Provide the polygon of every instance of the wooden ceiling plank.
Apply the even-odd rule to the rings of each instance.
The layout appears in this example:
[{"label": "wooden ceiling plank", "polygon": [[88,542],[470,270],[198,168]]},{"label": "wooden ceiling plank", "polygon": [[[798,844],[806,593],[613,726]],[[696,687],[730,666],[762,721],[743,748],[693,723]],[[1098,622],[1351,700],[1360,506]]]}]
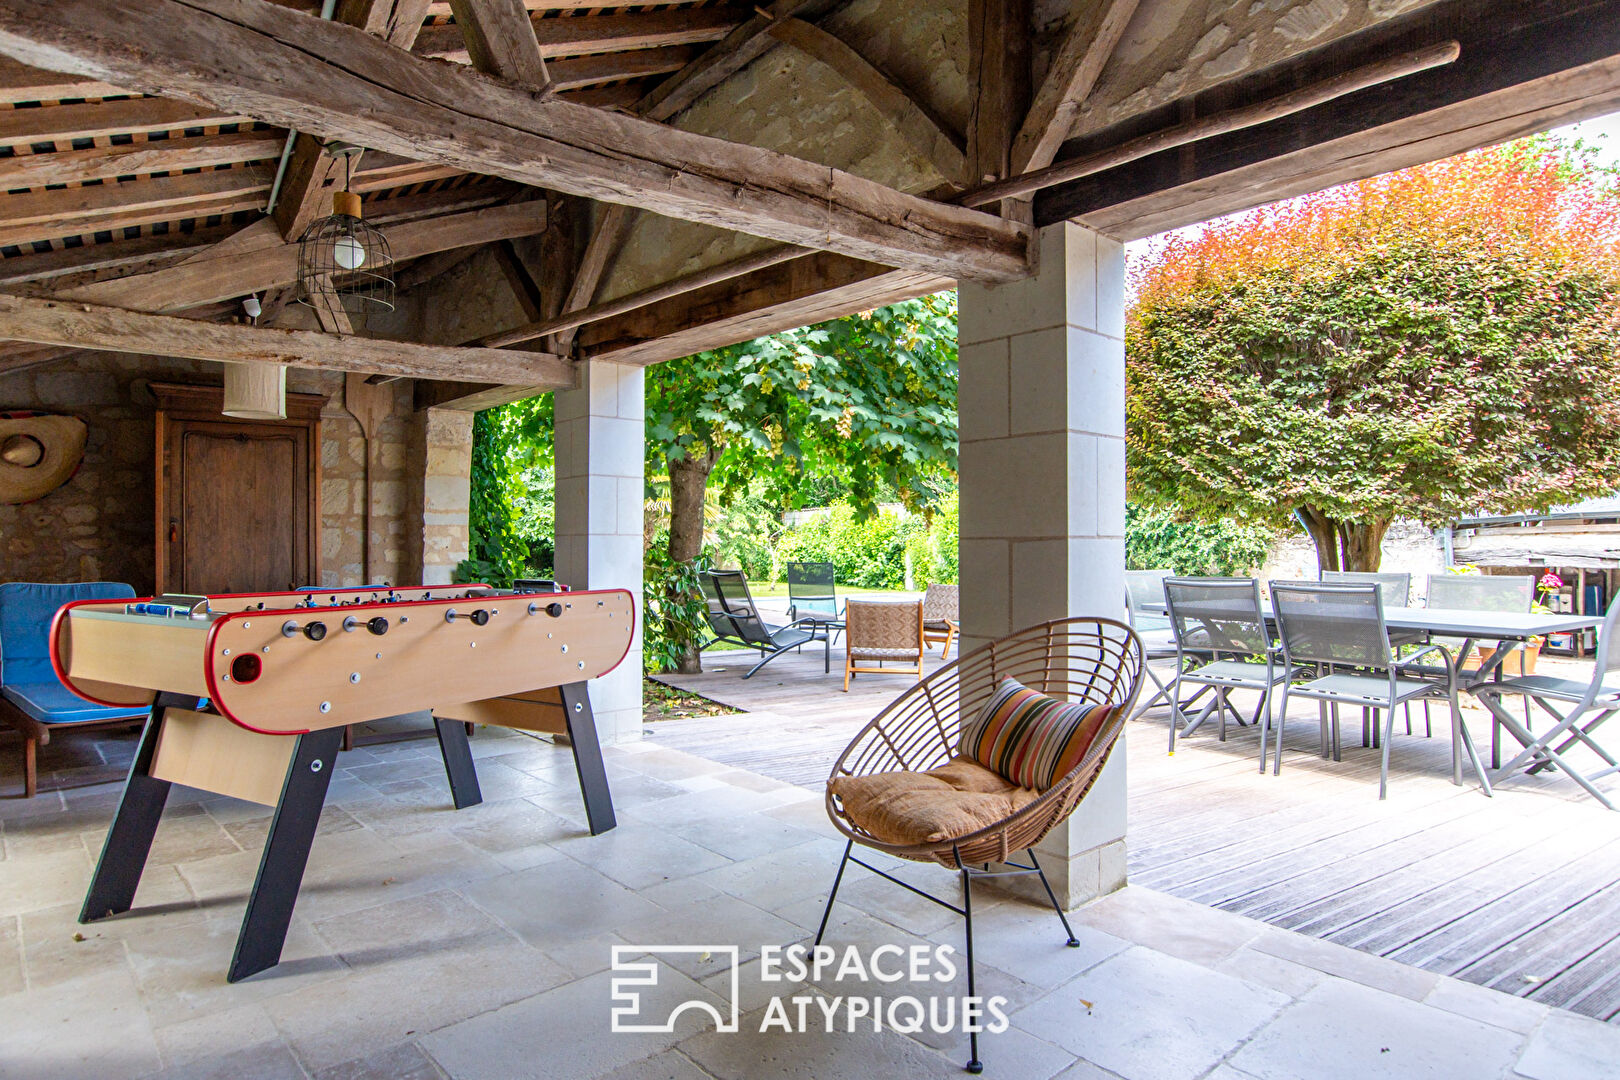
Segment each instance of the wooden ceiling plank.
[{"label": "wooden ceiling plank", "polygon": [[[719,40],[751,15],[750,9],[737,7],[712,7],[674,11],[662,11],[555,18],[532,16],[531,22],[542,56],[548,60],[584,54],[610,53],[679,45],[700,44]],[[458,26],[447,24],[425,27],[413,50],[416,54],[466,62],[469,54]]]},{"label": "wooden ceiling plank", "polygon": [[843,316],[950,288],[951,280],[924,273],[894,269],[824,251],[706,287],[590,326],[580,333],[581,358],[648,365]]},{"label": "wooden ceiling plank", "polygon": [[63,278],[85,278],[79,284],[87,284],[93,275],[114,271],[124,274],[143,272],[182,260],[217,243],[228,229],[212,229],[198,232],[149,236],[100,244],[80,245],[0,259],[0,288],[35,282],[50,282],[53,287]]},{"label": "wooden ceiling plank", "polygon": [[406,377],[476,379],[562,389],[574,386],[573,365],[566,359],[547,353],[448,347],[335,335],[321,332],[207,322],[170,315],[157,315],[94,304],[0,294],[0,338],[58,346],[233,362],[268,363],[323,370],[354,371]]},{"label": "wooden ceiling plank", "polygon": [[25,146],[37,143],[62,143],[77,139],[103,138],[123,134],[140,134],[252,122],[249,116],[227,114],[178,101],[155,98],[139,98],[95,103],[85,103],[0,111],[0,145]]},{"label": "wooden ceiling plank", "polygon": [[1076,115],[1094,87],[1106,63],[1113,54],[1141,0],[1097,0],[1080,13],[1054,51],[1051,63],[1012,144],[1011,176],[1048,166],[1072,127]]},{"label": "wooden ceiling plank", "polygon": [[[153,312],[176,311],[292,283],[297,280],[297,244],[278,241],[272,246],[249,246],[244,240],[212,258],[197,257],[179,266],[90,285],[63,293],[59,296]],[[397,262],[458,247],[538,233],[545,227],[544,203],[524,202],[382,227]],[[274,226],[254,233],[260,239]]]},{"label": "wooden ceiling plank", "polygon": [[[61,220],[88,218],[161,208],[182,210],[189,204],[218,201],[223,198],[268,191],[272,173],[266,165],[82,186],[68,189],[40,191],[0,196],[0,234]],[[186,213],[174,213],[174,218],[184,218]]]},{"label": "wooden ceiling plank", "polygon": [[683,45],[556,60],[548,64],[556,90],[577,90],[606,82],[651,76],[681,70],[704,52],[701,46]]},{"label": "wooden ceiling plank", "polygon": [[479,71],[494,74],[539,93],[555,89],[528,13],[521,0],[449,0],[452,12],[465,42],[472,67]]},{"label": "wooden ceiling plank", "polygon": [[278,156],[285,138],[271,130],[231,134],[176,139],[0,158],[0,191],[36,188],[48,185],[81,183],[161,172],[268,161]]},{"label": "wooden ceiling plank", "polygon": [[[341,173],[341,164],[325,152],[319,139],[300,132],[295,140],[276,202],[271,210],[284,238],[292,241],[301,236],[311,221],[330,212],[330,203],[326,198],[328,187]],[[360,29],[401,49],[411,49],[422,29],[428,5],[424,0],[342,0],[333,13],[337,21]],[[361,158],[355,157],[350,168],[360,165]]]},{"label": "wooden ceiling plank", "polygon": [[221,109],[249,109],[262,120],[403,155],[608,201],[629,203],[661,214],[936,274],[990,281],[1015,280],[1028,274],[1028,227],[905,193],[814,162],[549,98],[537,101],[532,92],[447,64],[412,57],[360,31],[289,12],[259,0],[127,0],[117,20],[98,18],[97,0],[16,0],[0,7],[0,51],[26,62],[47,62],[147,91],[206,101]]},{"label": "wooden ceiling plank", "polygon": [[965,141],[919,101],[847,43],[820,27],[798,18],[778,20],[769,31],[773,37],[798,49],[834,70],[866,99],[921,157],[930,162],[947,182],[960,187],[964,183]]},{"label": "wooden ceiling plank", "polygon": [[65,99],[96,98],[126,95],[130,92],[98,81],[84,80],[33,67],[5,58],[0,58],[0,104],[15,104],[25,102],[53,102]]}]

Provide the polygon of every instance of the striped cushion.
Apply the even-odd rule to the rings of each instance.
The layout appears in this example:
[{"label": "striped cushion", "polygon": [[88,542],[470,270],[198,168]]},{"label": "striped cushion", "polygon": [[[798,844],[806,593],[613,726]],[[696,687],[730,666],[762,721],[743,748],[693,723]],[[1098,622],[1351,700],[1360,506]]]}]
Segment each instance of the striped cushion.
[{"label": "striped cushion", "polygon": [[1115,706],[1066,703],[1025,687],[1012,678],[1004,678],[977,717],[963,728],[958,754],[977,761],[1019,786],[1044,791],[1078,765],[1114,712]]}]

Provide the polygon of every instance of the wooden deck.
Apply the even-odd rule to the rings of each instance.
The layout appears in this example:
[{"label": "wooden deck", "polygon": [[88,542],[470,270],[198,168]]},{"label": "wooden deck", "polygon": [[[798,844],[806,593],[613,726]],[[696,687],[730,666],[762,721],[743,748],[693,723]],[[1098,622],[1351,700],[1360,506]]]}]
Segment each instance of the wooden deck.
[{"label": "wooden deck", "polygon": [[[1389,799],[1377,800],[1378,755],[1360,745],[1359,724],[1345,726],[1342,763],[1317,758],[1315,709],[1294,707],[1282,775],[1258,774],[1256,733],[1232,728],[1225,744],[1202,732],[1166,755],[1166,709],[1130,725],[1126,739],[1130,780],[1129,871],[1134,883],[1612,1022],[1620,1012],[1620,813],[1609,812],[1558,775],[1510,780],[1492,799],[1450,783],[1449,740],[1437,724],[1435,738],[1423,738],[1419,711],[1412,738],[1398,734],[1393,745]],[[840,671],[823,676],[820,655],[784,655],[747,682],[742,653],[711,653],[702,676],[665,676],[663,680],[747,711],[742,714],[658,723],[647,730],[657,742],[807,787],[820,788],[836,755],[863,723],[910,683],[906,676],[862,676],[845,696]],[[1476,741],[1489,737],[1484,713],[1468,711]]]}]

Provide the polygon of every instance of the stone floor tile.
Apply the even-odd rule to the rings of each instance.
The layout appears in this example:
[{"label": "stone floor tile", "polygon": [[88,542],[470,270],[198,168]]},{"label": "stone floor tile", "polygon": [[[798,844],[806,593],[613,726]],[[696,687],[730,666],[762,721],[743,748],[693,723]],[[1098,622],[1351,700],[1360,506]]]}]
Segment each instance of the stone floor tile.
[{"label": "stone floor tile", "polygon": [[441,1080],[445,1075],[415,1041],[407,1042],[323,1069],[314,1074],[314,1080]]},{"label": "stone floor tile", "polygon": [[501,853],[543,844],[578,835],[577,827],[521,798],[497,803],[486,803],[456,811],[455,821],[447,827],[453,835],[486,852]]},{"label": "stone floor tile", "polygon": [[[841,847],[830,842],[812,841],[742,860],[720,860],[716,867],[699,876],[699,881],[729,895],[737,897],[764,909],[773,911],[800,904],[809,899],[824,901],[837,868]],[[846,875],[846,882],[853,877],[853,871]],[[905,890],[890,886],[898,893]]]},{"label": "stone floor tile", "polygon": [[19,992],[25,988],[25,982],[19,918],[15,916],[0,917],[0,997]]},{"label": "stone floor tile", "polygon": [[1408,1080],[1476,1080],[1503,1075],[1517,1057],[1524,1036],[1410,1001],[1402,996],[1353,983],[1335,980],[1317,987],[1288,1008],[1229,1059],[1232,1066],[1260,1080]]},{"label": "stone floor tile", "polygon": [[1324,972],[1245,946],[1215,965],[1215,968],[1249,982],[1268,987],[1290,997],[1300,997],[1327,978]]},{"label": "stone floor tile", "polygon": [[662,909],[609,878],[571,860],[548,864],[474,883],[460,891],[528,944],[543,950],[584,937],[596,936],[609,927],[614,929],[665,914]]},{"label": "stone floor tile", "polygon": [[[986,1073],[1002,1077],[1015,1077],[1019,1080],[1048,1080],[1063,1073],[1077,1061],[1076,1055],[1017,1027],[1009,1027],[1006,1031],[995,1033],[984,1032],[979,1035],[979,1060],[984,1064]],[[925,1041],[958,1065],[969,1061],[970,1043],[967,1035],[961,1033]]]},{"label": "stone floor tile", "polygon": [[599,1080],[709,1080],[711,1074],[704,1071],[676,1048],[619,1068],[603,1075]]},{"label": "stone floor tile", "polygon": [[1268,927],[1252,942],[1255,949],[1329,974],[1420,1002],[1432,992],[1439,978],[1436,974],[1344,946]]},{"label": "stone floor tile", "polygon": [[275,998],[264,1005],[305,1069],[314,1072],[369,1054],[567,983],[569,974],[539,952],[517,943],[505,929],[487,930],[412,948],[407,927],[389,926],[400,936],[397,950],[376,949],[359,957],[362,965],[339,979]]},{"label": "stone floor tile", "polygon": [[92,861],[82,847],[48,853],[8,863],[0,874],[0,917],[81,901],[93,867]]},{"label": "stone floor tile", "polygon": [[240,929],[240,909],[203,921],[128,935],[124,943],[146,1010],[156,1025],[168,1025],[286,995],[298,995],[342,975],[345,969],[309,924],[294,914],[279,966],[232,985],[225,980]]},{"label": "stone floor tile", "polygon": [[1551,1012],[1547,1006],[1485,987],[1452,978],[1441,978],[1428,996],[1423,1000],[1425,1004],[1488,1024],[1524,1034],[1534,1031]]},{"label": "stone floor tile", "polygon": [[557,850],[634,890],[639,890],[729,865],[727,858],[662,829],[637,823],[628,822],[599,836],[577,835],[559,837],[554,844]]},{"label": "stone floor tile", "polygon": [[1517,1075],[1534,1080],[1614,1080],[1620,1077],[1620,1029],[1600,1022],[1560,1011],[1552,1013],[1531,1036],[1515,1067]]},{"label": "stone floor tile", "polygon": [[[659,816],[656,822],[674,834],[733,860],[746,860],[823,839],[815,833],[765,816],[757,808],[728,816],[695,818],[674,813]],[[665,800],[656,807],[681,800]],[[826,880],[830,884],[830,871]]]},{"label": "stone floor tile", "polygon": [[1130,895],[1136,891],[1128,888],[1082,907],[1071,916],[1071,921],[1092,927],[1170,955],[1208,966],[1217,964],[1260,935],[1265,928],[1263,924],[1160,893],[1146,892],[1141,896]]},{"label": "stone floor tile", "polygon": [[743,1016],[739,1033],[704,1032],[681,1043],[679,1048],[704,1069],[722,1080],[872,1080],[876,1078],[960,1077],[961,1065],[907,1036],[888,1030],[876,1034],[863,1023],[852,1033],[843,1029],[842,1014],[837,1015],[838,1030],[827,1032],[818,1009],[808,1010],[812,1021],[805,1032],[784,1032],[775,1026],[760,1034],[763,1012]]},{"label": "stone floor tile", "polygon": [[1040,1033],[1072,1052],[1132,1080],[1200,1076],[1268,1021],[1290,1000],[1281,994],[1140,946],[1116,955],[1012,1016],[1015,1025]]},{"label": "stone floor tile", "polygon": [[137,1077],[156,1071],[162,1063],[152,1029],[131,976],[127,971],[114,971],[65,982],[40,991],[0,997],[0,1058],[7,1080],[82,1080],[88,1077]]},{"label": "stone floor tile", "polygon": [[[620,923],[614,929],[618,936],[635,945],[714,946],[738,946],[740,961],[757,957],[764,946],[785,946],[803,938],[802,928],[746,903],[734,900],[724,904],[701,902],[670,910],[661,910],[646,919]],[[694,979],[702,979],[723,968],[727,961],[727,954],[717,952],[705,958],[700,954],[674,954],[665,962]]]},{"label": "stone floor tile", "polygon": [[608,932],[590,937],[555,943],[544,950],[546,956],[564,968],[574,978],[580,978],[607,970],[611,967],[614,947],[632,944],[616,933]]},{"label": "stone floor tile", "polygon": [[[267,840],[272,817],[262,816],[253,819],[224,823],[224,830],[242,851],[261,852]],[[338,806],[328,805],[323,808],[317,827],[315,843],[321,843],[320,839],[336,833],[362,828],[361,823],[348,811]]]},{"label": "stone floor tile", "polygon": [[[681,1040],[713,1026],[712,1016],[690,1008],[675,1016],[672,1032],[634,1033],[609,1031],[612,1014],[611,974],[603,972],[439,1030],[420,1040],[426,1052],[455,1080],[528,1080],[539,1075],[567,1076],[571,1080],[591,1080],[667,1051]],[[682,1002],[703,1001],[727,1015],[727,1004],[678,972],[660,965],[656,986],[637,986],[642,1006],[630,1023],[662,1025]]]},{"label": "stone floor tile", "polygon": [[386,903],[314,922],[314,928],[333,955],[355,970],[382,965],[397,955],[428,953],[458,941],[499,929],[499,924],[479,907],[453,891],[443,890],[423,895],[403,897]]},{"label": "stone floor tile", "polygon": [[128,971],[123,935],[112,931],[112,925],[121,920],[107,920],[85,925],[77,923],[78,905],[64,906],[26,914],[20,918],[22,952],[28,987],[35,991],[76,979],[114,971]]},{"label": "stone floor tile", "polygon": [[[1055,1080],[1122,1080],[1119,1075],[1084,1059],[1080,1059],[1059,1075]],[[1204,1080],[1225,1080],[1218,1075],[1219,1069]]]},{"label": "stone floor tile", "polygon": [[[688,789],[665,780],[626,770],[622,775],[611,777],[609,783],[616,807],[629,811],[638,811],[661,801],[689,793]],[[573,793],[578,797],[577,779],[570,773],[567,784],[558,786]]]},{"label": "stone floor tile", "polygon": [[607,753],[608,761],[658,779],[670,781],[705,775],[717,774],[728,770],[727,766],[697,756],[663,748],[628,753],[613,747]]},{"label": "stone floor tile", "polygon": [[[1061,923],[1052,909],[1021,901],[1014,901],[986,912],[974,911],[975,953],[978,962],[1005,971],[1032,985],[1050,988],[1060,986],[1090,968],[1129,947],[1131,943],[1097,929],[1070,920],[1079,947],[1068,948]],[[962,949],[965,930],[961,917],[952,915],[953,924],[926,936]]]},{"label": "stone floor tile", "polygon": [[251,1005],[229,1009],[192,1020],[155,1029],[155,1035],[166,1066],[161,1075],[167,1080],[237,1080],[241,1078],[272,1080],[301,1080],[305,1075],[264,1009]]}]

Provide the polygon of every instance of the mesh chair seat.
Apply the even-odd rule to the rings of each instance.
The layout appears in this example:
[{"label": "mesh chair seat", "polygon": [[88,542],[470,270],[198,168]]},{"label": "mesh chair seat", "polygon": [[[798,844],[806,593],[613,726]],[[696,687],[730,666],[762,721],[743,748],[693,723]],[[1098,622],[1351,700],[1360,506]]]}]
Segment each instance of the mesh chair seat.
[{"label": "mesh chair seat", "polygon": [[1235,660],[1218,660],[1182,674],[1183,681],[1252,689],[1266,689],[1289,677],[1289,671],[1281,664],[1268,665],[1264,663]]},{"label": "mesh chair seat", "polygon": [[[1543,675],[1531,675],[1517,678],[1499,680],[1483,680],[1466,687],[1468,691],[1477,695],[1489,693],[1504,694],[1524,694],[1542,698],[1572,702],[1582,700],[1590,687],[1590,683]],[[1600,702],[1620,698],[1620,685],[1604,683],[1596,700]]]},{"label": "mesh chair seat", "polygon": [[[1331,700],[1346,704],[1363,704],[1369,707],[1388,708],[1391,704],[1390,681],[1385,675],[1333,674],[1291,687],[1290,694],[1314,699]],[[1418,679],[1396,678],[1393,705],[1425,696],[1449,697],[1448,687],[1439,683]]]}]

